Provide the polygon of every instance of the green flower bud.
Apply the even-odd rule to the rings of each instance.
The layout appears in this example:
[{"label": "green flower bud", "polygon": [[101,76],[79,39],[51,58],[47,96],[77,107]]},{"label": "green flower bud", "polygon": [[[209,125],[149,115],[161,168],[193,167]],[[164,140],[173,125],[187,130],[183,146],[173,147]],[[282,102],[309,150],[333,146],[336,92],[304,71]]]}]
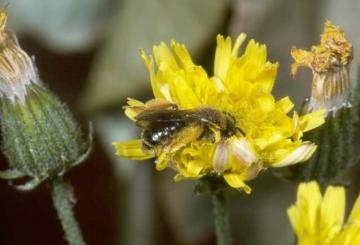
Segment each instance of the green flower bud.
[{"label": "green flower bud", "polygon": [[28,190],[32,189],[47,179],[62,175],[70,168],[84,161],[89,154],[92,144],[92,133],[90,129],[88,140],[84,140],[83,134],[66,105],[60,102],[58,98],[48,90],[40,80],[35,65],[28,55],[21,49],[14,34],[5,31],[7,16],[4,9],[0,13],[0,91],[1,127],[3,138],[2,149],[9,161],[10,169],[0,172],[0,178],[11,180],[24,177],[31,178],[26,184],[14,186],[21,190]]}]

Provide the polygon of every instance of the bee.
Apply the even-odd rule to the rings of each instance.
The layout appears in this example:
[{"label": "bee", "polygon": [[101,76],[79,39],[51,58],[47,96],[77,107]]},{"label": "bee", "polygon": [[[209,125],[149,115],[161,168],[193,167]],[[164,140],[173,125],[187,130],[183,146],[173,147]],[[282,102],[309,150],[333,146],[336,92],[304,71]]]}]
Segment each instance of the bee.
[{"label": "bee", "polygon": [[210,142],[214,142],[223,141],[232,136],[239,130],[235,125],[235,118],[228,113],[206,106],[193,109],[180,110],[176,104],[165,102],[161,100],[144,107],[140,111],[135,118],[136,125],[143,129],[141,135],[143,151],[157,154],[164,152],[169,153],[174,152],[195,141],[202,140]]}]

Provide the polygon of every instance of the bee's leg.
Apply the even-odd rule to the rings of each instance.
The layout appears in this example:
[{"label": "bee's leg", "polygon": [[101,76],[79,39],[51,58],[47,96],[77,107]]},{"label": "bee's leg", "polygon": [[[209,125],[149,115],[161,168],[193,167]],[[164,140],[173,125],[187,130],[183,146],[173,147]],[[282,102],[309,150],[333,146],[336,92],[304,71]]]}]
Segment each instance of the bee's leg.
[{"label": "bee's leg", "polygon": [[219,129],[217,128],[210,127],[211,132],[210,136],[211,134],[210,138],[211,136],[211,141],[212,143],[216,143],[220,141],[221,139],[221,133]]},{"label": "bee's leg", "polygon": [[[166,167],[168,166],[174,169],[176,169],[176,165],[174,163],[173,157],[173,153],[175,152],[184,146],[185,145],[178,142],[170,142],[169,144],[165,145],[160,149],[158,150],[161,152],[157,160],[158,160],[159,165],[165,165]],[[158,169],[158,166],[157,167]]]}]

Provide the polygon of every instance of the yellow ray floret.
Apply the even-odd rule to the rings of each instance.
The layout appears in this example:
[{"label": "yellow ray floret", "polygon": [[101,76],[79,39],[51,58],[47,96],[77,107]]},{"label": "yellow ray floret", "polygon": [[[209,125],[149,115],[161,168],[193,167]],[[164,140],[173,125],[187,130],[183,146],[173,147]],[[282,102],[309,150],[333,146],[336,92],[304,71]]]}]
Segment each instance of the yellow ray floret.
[{"label": "yellow ray floret", "polygon": [[322,196],[318,185],[315,181],[313,182],[299,184],[296,204],[290,207],[287,212],[291,222],[291,224],[297,236],[299,245],[352,245],[359,244],[360,238],[360,197],[357,199],[350,216],[346,224],[344,224],[345,206],[345,191],[343,187],[336,187],[330,186],[327,188],[324,196]]},{"label": "yellow ray floret", "polygon": [[128,159],[138,160],[142,160],[152,158],[156,155],[152,154],[146,153],[142,150],[141,146],[142,144],[141,140],[131,140],[129,141],[125,141],[120,143],[118,142],[114,142],[113,144],[116,149],[116,155],[123,157],[125,157]]}]

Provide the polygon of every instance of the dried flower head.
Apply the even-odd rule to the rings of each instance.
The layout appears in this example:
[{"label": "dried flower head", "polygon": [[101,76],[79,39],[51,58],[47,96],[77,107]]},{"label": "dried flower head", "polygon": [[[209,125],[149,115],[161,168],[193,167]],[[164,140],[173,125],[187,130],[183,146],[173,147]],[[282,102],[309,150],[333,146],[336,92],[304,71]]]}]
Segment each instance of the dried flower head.
[{"label": "dried flower head", "polygon": [[6,97],[14,103],[16,98],[23,102],[25,101],[26,87],[32,83],[38,83],[39,80],[37,72],[32,60],[20,47],[17,40],[16,36],[12,33],[5,30],[7,20],[7,16],[6,9],[2,9],[0,13],[0,81],[1,79],[0,88],[0,93],[1,97]]},{"label": "dried flower head", "polygon": [[28,190],[32,189],[42,182],[50,178],[63,175],[68,169],[80,163],[88,156],[91,146],[91,131],[89,135],[89,142],[85,141],[77,123],[66,106],[61,103],[58,98],[47,89],[40,80],[34,63],[24,50],[19,46],[15,35],[5,30],[7,18],[6,8],[2,8],[0,12],[0,92],[2,123],[1,127],[3,139],[2,148],[9,161],[10,169],[0,172],[0,178],[11,180],[26,177],[31,179],[26,183],[15,187],[21,190]]},{"label": "dried flower head", "polygon": [[[323,115],[324,111],[319,111],[299,117],[295,112],[292,118],[286,114],[294,108],[292,102],[286,97],[276,102],[271,93],[277,72],[278,64],[266,61],[266,47],[250,40],[243,54],[238,58],[239,49],[246,36],[242,33],[236,40],[233,48],[231,39],[218,35],[213,77],[209,77],[202,67],[194,64],[185,46],[174,41],[170,45],[170,50],[165,43],[153,47],[154,59],[142,52],[142,57],[150,73],[151,84],[155,99],[144,103],[130,98],[124,113],[139,126],[143,128],[142,139],[114,143],[117,155],[132,159],[142,159],[157,157],[156,168],[160,170],[170,167],[177,172],[174,180],[180,180],[185,178],[198,179],[207,175],[222,176],[231,187],[244,189],[248,194],[251,188],[244,183],[252,179],[262,170],[269,167],[280,167],[306,161],[316,149],[315,143],[300,140],[303,133],[324,123]],[[179,119],[179,115],[184,115],[186,121]],[[158,115],[151,120],[149,115]],[[148,147],[156,145],[162,147]],[[192,123],[188,123],[190,118]]]},{"label": "dried flower head", "polygon": [[323,34],[321,36],[320,45],[312,47],[311,51],[306,51],[292,47],[291,54],[295,61],[292,65],[291,70],[291,75],[295,76],[299,66],[307,66],[313,71],[312,91],[309,103],[309,110],[311,111],[323,108],[329,112],[332,111],[336,112],[339,108],[351,106],[350,101],[350,93],[351,85],[349,75],[350,64],[353,57],[353,49],[352,44],[348,42],[345,38],[344,32],[338,26],[334,26],[330,21],[326,21]]}]

